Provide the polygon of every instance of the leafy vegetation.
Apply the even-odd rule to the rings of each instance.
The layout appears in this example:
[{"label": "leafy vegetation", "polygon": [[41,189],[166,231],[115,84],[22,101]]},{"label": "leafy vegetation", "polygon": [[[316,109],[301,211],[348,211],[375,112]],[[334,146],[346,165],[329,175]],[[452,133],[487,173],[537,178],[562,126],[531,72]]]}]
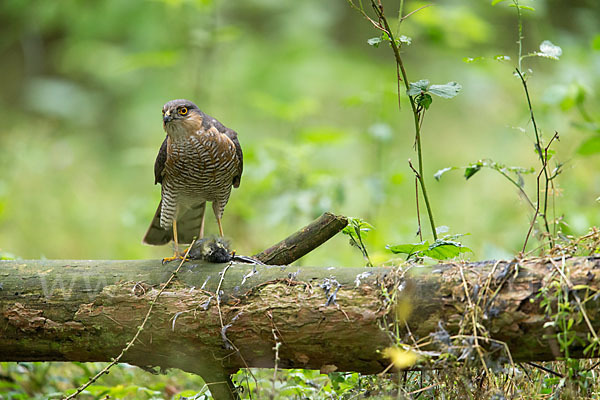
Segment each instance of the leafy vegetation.
[{"label": "leafy vegetation", "polygon": [[[447,1],[429,5],[418,1],[380,2],[359,1],[351,4],[370,20],[366,22],[345,2],[279,2],[252,0],[243,3],[187,0],[70,2],[5,1],[0,4],[0,73],[0,112],[4,126],[0,138],[0,258],[158,258],[168,250],[139,245],[157,203],[159,188],[153,187],[152,164],[162,138],[159,107],[169,99],[185,97],[196,101],[203,110],[238,131],[245,155],[245,170],[240,189],[233,192],[223,225],[241,255],[260,251],[324,211],[357,216],[344,231],[352,247],[339,238],[299,262],[314,264],[357,265],[357,247],[368,266],[386,263],[395,253],[414,262],[465,257],[487,259],[543,250],[550,255],[599,254],[597,222],[600,191],[600,108],[598,104],[600,41],[597,25],[600,11],[594,2],[541,0]],[[475,353],[473,339],[485,334],[476,323],[466,323],[464,335],[449,340],[441,327],[437,339],[446,340],[463,364],[455,369],[415,370],[377,376],[297,370],[243,370],[234,377],[245,398],[552,398],[597,397],[600,389],[596,362],[570,359],[568,347],[578,340],[570,329],[587,318],[584,305],[594,295],[587,288],[569,286],[568,275],[558,271],[540,290],[538,298],[557,334],[564,361],[539,364],[491,363]],[[136,399],[211,398],[201,378],[178,371],[155,375],[121,364],[90,386],[80,399],[128,398]],[[0,363],[0,399],[55,399],[91,378],[102,366],[98,364]],[[400,368],[418,361],[398,338],[397,347],[389,350],[390,361]],[[420,223],[425,209],[434,240],[424,240]],[[598,356],[600,340],[590,329],[588,354]],[[446,224],[455,232],[470,232],[469,237],[443,236]],[[448,171],[462,169],[469,185],[457,181]],[[475,303],[466,314],[474,317],[479,311]],[[486,168],[499,174],[478,174]],[[416,169],[409,159],[417,153]],[[375,23],[383,26],[372,37]],[[424,184],[432,175],[439,182]]]},{"label": "leafy vegetation", "polygon": [[458,242],[454,240],[457,236],[448,236],[436,240],[431,244],[427,241],[414,244],[404,244],[389,246],[387,246],[390,251],[395,254],[407,254],[407,259],[414,257],[429,257],[438,260],[443,260],[455,258],[463,253],[472,252],[472,250]]}]

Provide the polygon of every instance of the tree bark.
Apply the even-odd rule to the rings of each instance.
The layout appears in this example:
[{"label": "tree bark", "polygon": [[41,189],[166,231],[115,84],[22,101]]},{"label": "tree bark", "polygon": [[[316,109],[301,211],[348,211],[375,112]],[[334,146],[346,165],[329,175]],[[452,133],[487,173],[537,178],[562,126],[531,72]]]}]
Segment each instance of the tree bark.
[{"label": "tree bark", "polygon": [[[400,339],[407,343],[435,335],[426,350],[438,351],[442,346],[435,338],[442,334],[472,334],[470,322],[473,313],[490,338],[506,343],[515,361],[553,360],[563,355],[555,339],[556,327],[543,325],[552,320],[540,305],[540,289],[553,280],[564,290],[572,305],[566,318],[574,318],[573,330],[581,339],[569,347],[570,357],[582,357],[592,329],[600,329],[596,291],[600,290],[600,257],[580,257],[563,260],[541,259],[460,264],[442,264],[429,267],[390,268],[318,267],[286,267],[244,264],[210,264],[199,262],[186,262],[171,285],[160,297],[142,334],[121,360],[145,368],[178,368],[202,375],[207,382],[222,382],[224,377],[242,367],[274,367],[274,344],[280,343],[278,368],[297,368],[374,373],[382,371],[389,363],[380,350],[392,344],[391,335],[384,327],[393,328],[396,304],[409,303],[413,311],[405,320],[411,335],[402,320],[399,325]],[[157,292],[176,267],[176,262],[163,266],[159,260],[118,261],[34,261],[0,261],[0,361],[108,361],[116,356],[135,333]],[[553,314],[557,309],[550,290],[545,294]]]},{"label": "tree bark", "polygon": [[[184,264],[176,279],[159,298],[144,330],[135,344],[121,360],[145,368],[178,368],[201,375],[208,382],[225,382],[227,376],[242,367],[272,367],[274,362],[274,344],[280,342],[278,368],[309,368],[327,371],[352,369],[372,373],[380,371],[387,364],[376,351],[388,344],[387,335],[377,326],[377,320],[385,311],[376,281],[390,272],[387,268],[371,269],[359,288],[355,288],[355,277],[364,272],[363,268],[303,268],[242,264],[214,264],[192,261]],[[178,263],[163,265],[160,260],[116,261],[34,261],[0,261],[0,361],[109,361],[116,356],[136,332],[162,283],[168,279]],[[231,398],[215,394],[216,385],[210,385],[211,391],[216,398]]]}]

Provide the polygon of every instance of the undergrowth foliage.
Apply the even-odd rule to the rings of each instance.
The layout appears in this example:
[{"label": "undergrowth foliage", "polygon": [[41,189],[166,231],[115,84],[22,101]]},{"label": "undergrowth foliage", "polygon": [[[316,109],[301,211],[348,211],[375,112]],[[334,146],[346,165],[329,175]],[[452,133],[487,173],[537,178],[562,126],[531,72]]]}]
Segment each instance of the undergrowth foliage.
[{"label": "undergrowth foliage", "polygon": [[[528,80],[534,74],[531,68],[524,69],[523,61],[532,57],[539,57],[556,60],[562,55],[562,49],[548,40],[544,40],[539,47],[539,51],[533,51],[527,54],[523,54],[523,18],[522,13],[526,11],[535,11],[532,7],[521,4],[518,0],[511,0],[510,6],[515,8],[517,15],[518,38],[517,43],[517,65],[513,66],[514,75],[519,78],[525,97],[533,132],[533,144],[534,152],[539,160],[541,165],[536,177],[535,199],[525,191],[525,182],[522,174],[532,174],[536,172],[535,168],[509,167],[491,160],[480,160],[463,167],[448,167],[438,171],[435,175],[436,180],[440,180],[441,176],[446,172],[460,168],[465,170],[464,177],[468,180],[484,167],[497,171],[512,184],[517,187],[519,195],[523,198],[533,211],[533,215],[522,246],[522,252],[525,253],[531,234],[538,223],[542,225],[542,229],[537,229],[538,236],[542,241],[547,240],[546,249],[553,248],[560,221],[554,214],[550,220],[548,215],[550,208],[553,208],[556,191],[554,181],[562,171],[563,163],[556,161],[553,168],[550,163],[556,153],[551,148],[554,141],[559,139],[558,132],[554,132],[545,142],[541,129],[536,122],[533,105],[528,86]],[[493,59],[505,63],[510,63],[513,59],[507,55],[497,55]],[[484,60],[484,57],[468,57],[463,60],[468,63]],[[498,4],[509,0],[494,0],[491,5]]]},{"label": "undergrowth foliage", "polygon": [[[533,149],[540,163],[539,171],[534,167],[520,167],[508,166],[490,159],[479,160],[462,167],[447,167],[435,172],[434,177],[438,182],[446,172],[463,169],[467,181],[484,168],[496,171],[518,189],[519,196],[523,198],[533,213],[523,244],[521,252],[525,253],[532,233],[536,233],[542,244],[534,249],[542,251],[552,249],[560,232],[559,226],[565,222],[554,214],[554,204],[556,191],[555,180],[562,171],[564,164],[555,160],[555,152],[551,147],[559,138],[558,132],[554,132],[549,139],[544,140],[543,132],[536,122],[533,105],[527,82],[534,72],[530,68],[524,69],[523,61],[532,57],[539,57],[556,60],[562,55],[562,49],[546,39],[540,44],[539,50],[523,53],[523,11],[535,11],[532,7],[522,4],[517,0],[511,0],[510,7],[515,8],[517,15],[518,38],[517,43],[517,63],[513,68],[515,77],[518,77],[522,86],[533,132]],[[370,17],[361,1],[356,4],[351,0],[347,0],[352,8],[356,9],[377,29],[381,32],[380,36],[369,39],[368,44],[377,47],[384,43],[388,43],[395,57],[398,82],[398,103],[400,108],[402,92],[401,87],[403,83],[411,108],[415,125],[415,146],[418,158],[418,168],[414,167],[409,158],[408,163],[415,176],[416,207],[418,226],[417,234],[422,242],[386,246],[389,250],[396,254],[407,254],[407,258],[424,256],[439,260],[450,259],[470,250],[455,240],[459,235],[447,236],[439,240],[438,233],[448,231],[446,226],[436,226],[423,175],[423,159],[421,145],[422,126],[425,113],[430,107],[434,96],[450,99],[456,96],[462,88],[456,81],[441,85],[431,85],[428,79],[422,79],[416,82],[409,82],[401,54],[402,47],[412,44],[412,39],[399,33],[402,21],[426,7],[422,7],[406,15],[403,14],[403,1],[400,2],[396,33],[391,29],[381,1],[371,0],[370,4],[377,18]],[[434,240],[432,244],[423,240],[421,225],[419,201],[419,186],[421,189]],[[536,188],[533,196],[526,191],[524,175],[536,175]],[[493,60],[507,63],[513,61],[510,55],[496,55]],[[351,238],[350,244],[360,248],[363,256],[368,252],[362,241],[358,247]],[[468,63],[484,60],[485,57],[467,57],[463,60]],[[509,0],[494,0],[491,5],[495,5]],[[552,219],[547,215],[552,212]],[[444,251],[433,251],[437,248]],[[554,161],[553,168],[550,161]]]},{"label": "undergrowth foliage", "polygon": [[[521,262],[517,260],[499,274],[495,266],[488,275],[467,280],[462,265],[458,264],[462,278],[465,306],[458,331],[451,334],[440,320],[438,331],[426,338],[417,338],[412,335],[408,321],[412,310],[411,304],[398,294],[405,290],[403,279],[391,292],[382,286],[382,294],[391,308],[391,318],[382,324],[396,345],[385,350],[384,355],[390,359],[388,370],[404,371],[397,375],[398,383],[394,395],[398,398],[487,398],[500,399],[526,395],[550,396],[557,398],[593,397],[599,393],[594,381],[597,377],[595,361],[572,359],[570,351],[571,346],[585,346],[584,353],[589,358],[600,356],[600,342],[584,305],[599,298],[600,293],[588,285],[573,285],[565,260],[565,256],[582,255],[593,256],[599,254],[598,231],[594,228],[582,238],[567,237],[561,233],[560,226],[564,221],[555,215],[554,206],[556,188],[555,181],[562,171],[563,163],[557,160],[552,144],[559,139],[558,131],[546,136],[536,122],[533,103],[528,84],[534,72],[523,65],[526,58],[537,57],[559,60],[563,50],[548,40],[544,40],[537,50],[527,53],[523,52],[523,12],[534,12],[533,8],[515,0],[511,0],[509,6],[515,8],[518,32],[516,64],[513,68],[514,75],[520,81],[530,118],[534,152],[540,167],[514,167],[489,159],[482,159],[463,167],[449,167],[439,170],[433,177],[439,181],[445,172],[463,169],[467,181],[484,168],[496,171],[515,187],[533,214],[525,235],[520,257],[524,257],[532,234],[541,244],[533,249],[554,266],[553,271],[544,282],[532,302],[543,309],[547,319],[544,326],[548,332],[543,339],[555,343],[560,361],[540,365],[531,362],[515,364],[507,344],[493,338],[485,321],[495,316],[494,298],[507,281],[518,276]],[[415,123],[415,143],[418,159],[418,169],[408,160],[415,177],[417,217],[421,242],[386,246],[393,254],[404,254],[412,263],[398,268],[402,276],[427,258],[439,260],[451,259],[471,250],[455,240],[461,235],[438,237],[440,227],[436,227],[423,176],[423,162],[420,138],[423,119],[435,96],[453,98],[462,88],[456,81],[443,85],[431,85],[429,80],[408,81],[400,50],[412,42],[411,38],[399,34],[402,21],[413,14],[403,15],[403,0],[399,6],[397,33],[392,32],[381,1],[369,1],[376,17],[370,17],[361,2],[347,1],[382,33],[367,43],[376,47],[388,43],[394,54],[397,67],[399,106],[402,82],[406,89]],[[425,203],[434,240],[432,244],[422,238],[419,204],[419,186]],[[359,248],[371,266],[368,254],[360,235],[361,220],[356,218],[346,232],[352,245]],[[525,175],[535,175],[535,189],[532,196],[525,188]],[[513,59],[507,55],[500,55],[493,58],[507,64]],[[468,64],[484,57],[464,58]],[[562,262],[547,257],[562,255]],[[506,0],[494,0],[491,5],[496,5]]]},{"label": "undergrowth foliage", "polygon": [[[439,239],[437,234],[448,231],[446,226],[436,226],[432,207],[428,194],[423,171],[423,154],[421,141],[423,121],[433,102],[433,96],[450,99],[458,95],[462,87],[458,82],[449,82],[445,84],[430,84],[430,80],[424,79],[413,82],[409,81],[404,63],[402,59],[402,49],[412,43],[412,38],[399,34],[401,24],[404,20],[427,6],[422,7],[406,15],[403,14],[403,0],[400,4],[399,8],[396,34],[392,29],[389,21],[384,12],[383,4],[379,1],[371,0],[370,5],[376,17],[372,19],[360,0],[357,5],[353,0],[347,0],[351,7],[357,10],[377,29],[381,32],[380,36],[368,39],[366,43],[377,48],[382,44],[388,44],[394,56],[397,74],[397,82],[398,106],[400,112],[403,93],[408,99],[413,116],[415,137],[415,149],[417,153],[417,169],[409,158],[408,164],[415,176],[415,189],[416,211],[418,227],[417,234],[422,242],[416,243],[386,246],[393,253],[407,254],[407,259],[414,257],[428,257],[439,260],[452,258],[471,250],[455,240],[462,235],[445,236]],[[360,249],[363,255],[367,260],[367,265],[372,266],[367,250],[360,236],[360,230],[352,227],[355,220],[363,224],[367,223],[359,219],[353,219],[344,233],[350,236],[350,244]],[[423,240],[423,234],[421,224],[421,211],[419,205],[419,188],[424,201],[433,239],[432,243]]]},{"label": "undergrowth foliage", "polygon": [[[422,238],[422,232],[418,202],[419,198],[419,186],[424,200],[433,238],[437,240],[437,229],[431,204],[428,194],[423,172],[422,129],[425,113],[431,107],[433,100],[432,95],[449,99],[455,97],[461,89],[461,85],[454,81],[443,85],[430,85],[429,80],[423,79],[413,83],[409,81],[401,52],[402,48],[411,44],[411,38],[394,32],[384,12],[384,7],[380,0],[371,0],[370,3],[376,17],[372,18],[365,9],[361,0],[356,5],[353,0],[347,0],[351,7],[357,10],[377,29],[381,32],[380,36],[369,39],[367,43],[376,47],[383,43],[389,44],[394,56],[396,66],[398,85],[398,105],[401,109],[402,85],[405,89],[405,93],[408,98],[413,116],[416,148],[418,165],[415,169],[410,159],[408,161],[409,165],[415,176],[416,197],[417,205],[418,235]],[[399,32],[401,24],[404,20],[426,6],[420,8],[406,15],[403,14],[403,0],[400,4],[397,31]]]}]

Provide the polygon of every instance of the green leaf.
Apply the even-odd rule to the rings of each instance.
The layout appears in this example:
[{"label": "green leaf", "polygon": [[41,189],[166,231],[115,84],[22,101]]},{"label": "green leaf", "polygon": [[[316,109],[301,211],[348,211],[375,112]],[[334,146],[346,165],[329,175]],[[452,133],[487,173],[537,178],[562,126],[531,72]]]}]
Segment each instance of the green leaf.
[{"label": "green leaf", "polygon": [[375,47],[379,47],[379,45],[382,41],[382,38],[380,37],[375,37],[368,39],[367,42],[370,45]]},{"label": "green leaf", "polygon": [[494,56],[494,59],[498,61],[507,61],[511,60],[511,57],[506,55],[498,55]]},{"label": "green leaf", "polygon": [[456,82],[450,82],[443,85],[431,85],[428,90],[430,94],[436,95],[443,98],[452,98],[456,96],[460,91],[462,89],[461,85]]},{"label": "green leaf", "polygon": [[540,52],[536,52],[535,55],[556,60],[559,60],[559,58],[562,54],[562,49],[558,46],[555,45],[547,39],[540,44]]},{"label": "green leaf", "polygon": [[492,0],[491,5],[494,6],[499,3],[503,1],[506,1],[504,0]]},{"label": "green leaf", "polygon": [[438,239],[429,247],[429,249],[422,252],[423,255],[429,257],[439,260],[443,260],[453,258],[459,256],[461,253],[472,252],[472,250],[464,246],[460,243],[448,240]]},{"label": "green leaf", "polygon": [[430,94],[424,93],[417,97],[417,104],[421,106],[427,110],[430,106],[432,102],[432,98]]},{"label": "green leaf", "polygon": [[458,233],[460,234],[449,235],[445,235],[442,239],[442,240],[447,241],[457,241],[458,238],[468,235],[470,235],[470,233],[466,233],[464,234]]},{"label": "green leaf", "polygon": [[420,80],[416,82],[410,82],[409,84],[409,88],[407,92],[408,96],[414,96],[422,93],[423,92],[427,92],[427,90],[429,85],[429,81],[427,80]]},{"label": "green leaf", "polygon": [[457,168],[455,167],[447,167],[437,171],[434,175],[434,178],[438,181],[440,180],[442,175],[447,172],[453,170]]},{"label": "green leaf", "polygon": [[426,240],[424,242],[412,244],[402,244],[391,246],[389,245],[385,248],[389,250],[395,254],[406,254],[411,255],[429,249],[429,244]]},{"label": "green leaf", "polygon": [[523,5],[510,4],[509,7],[513,7],[518,8],[523,10],[527,10],[534,11],[536,10],[532,7]]},{"label": "green leaf", "polygon": [[402,35],[396,40],[400,43],[407,44],[405,45],[410,45],[412,42],[412,38],[409,37],[404,35]]},{"label": "green leaf", "polygon": [[481,170],[482,166],[482,164],[480,163],[476,163],[466,167],[464,175],[465,179],[467,180],[469,179],[479,171]]},{"label": "green leaf", "polygon": [[361,233],[361,234],[365,234],[375,228],[372,225],[365,221],[360,218],[348,217],[348,224],[342,231],[342,233],[352,236],[356,235],[357,231]]}]

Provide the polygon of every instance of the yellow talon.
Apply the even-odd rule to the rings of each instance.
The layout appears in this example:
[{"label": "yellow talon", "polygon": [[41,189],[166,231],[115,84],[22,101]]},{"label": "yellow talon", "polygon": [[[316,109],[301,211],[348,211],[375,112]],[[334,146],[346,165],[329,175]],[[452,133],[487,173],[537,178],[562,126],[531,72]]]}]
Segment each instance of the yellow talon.
[{"label": "yellow talon", "polygon": [[[166,257],[162,259],[162,263],[163,265],[176,260],[183,260],[184,258],[184,256],[187,252],[187,248],[183,253],[175,252],[175,254],[174,255],[170,257]],[[190,259],[189,257],[185,259],[185,261],[189,261]]]},{"label": "yellow talon", "polygon": [[162,259],[162,263],[163,265],[176,260],[178,259],[182,259],[182,257],[177,255],[175,255],[171,257],[166,257]]}]

